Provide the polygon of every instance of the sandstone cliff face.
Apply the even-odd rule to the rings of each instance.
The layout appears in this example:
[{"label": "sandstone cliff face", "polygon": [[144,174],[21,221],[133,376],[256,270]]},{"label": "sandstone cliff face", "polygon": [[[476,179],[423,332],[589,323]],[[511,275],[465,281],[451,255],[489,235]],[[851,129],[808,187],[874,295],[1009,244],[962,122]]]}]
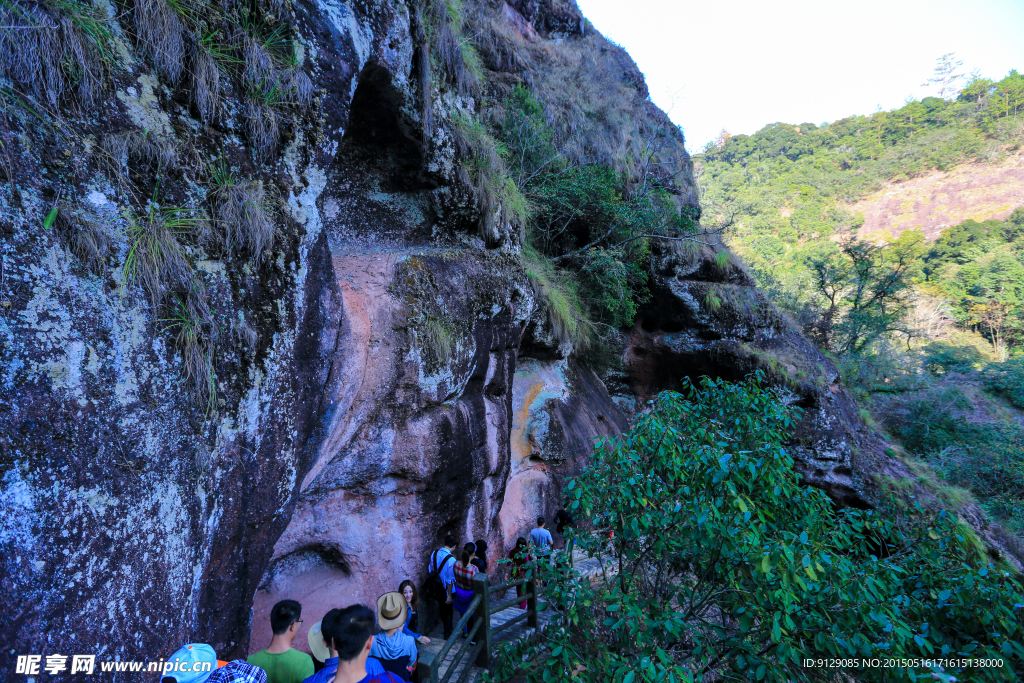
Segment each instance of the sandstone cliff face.
[{"label": "sandstone cliff face", "polygon": [[[756,367],[769,367],[808,411],[796,444],[807,476],[845,504],[868,505],[870,494],[857,470],[858,451],[875,453],[833,368],[778,318],[739,268],[660,244],[651,265],[653,300],[634,329],[622,331],[621,363],[597,373],[554,339],[537,293],[519,262],[520,229],[467,176],[457,128],[490,95],[524,82],[545,97],[576,158],[613,163],[656,127],[670,128],[670,149],[681,172],[673,189],[681,205],[698,203],[681,135],[648,99],[642,75],[626,54],[590,30],[572,1],[464,3],[481,46],[487,83],[473,85],[471,75],[433,71],[424,29],[428,3],[302,0],[285,13],[301,48],[297,68],[280,77],[293,94],[279,110],[259,109],[240,83],[223,76],[218,113],[212,116],[187,87],[153,66],[115,20],[125,68],[112,74],[102,102],[80,114],[75,101],[36,112],[4,113],[0,228],[4,236],[0,285],[0,587],[17,604],[0,617],[4,668],[10,653],[89,652],[114,659],[157,659],[190,640],[210,642],[225,659],[266,645],[268,607],[285,595],[303,601],[309,626],[329,607],[370,600],[405,578],[423,579],[427,553],[448,530],[465,539],[487,538],[492,563],[542,514],[554,514],[563,480],[584,466],[594,438],[620,433],[650,395],[703,373],[737,379]],[[245,226],[257,210],[274,226],[264,249],[225,233],[231,193],[241,193]],[[157,240],[178,259],[178,272],[139,276]]]},{"label": "sandstone cliff face", "polygon": [[921,177],[894,183],[848,207],[851,211],[863,214],[865,221],[857,233],[863,238],[870,238],[883,233],[894,238],[906,230],[921,229],[928,240],[936,239],[944,229],[957,225],[969,219],[982,220],[1006,218],[1016,207],[1024,206],[1024,152],[1017,151],[997,164],[970,163],[962,165],[947,172],[936,171]]}]

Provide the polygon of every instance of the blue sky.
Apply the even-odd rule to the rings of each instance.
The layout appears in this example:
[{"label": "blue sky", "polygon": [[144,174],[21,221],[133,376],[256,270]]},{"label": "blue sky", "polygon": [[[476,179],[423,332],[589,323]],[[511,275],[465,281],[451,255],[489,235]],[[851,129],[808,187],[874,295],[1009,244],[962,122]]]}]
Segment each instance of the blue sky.
[{"label": "blue sky", "polygon": [[976,68],[986,77],[998,79],[1014,68],[1024,72],[1024,0],[756,0],[577,0],[582,11],[605,36],[626,48],[645,74],[653,100],[683,127],[689,151],[697,152],[723,128],[733,133],[751,133],[776,120],[791,123],[832,121],[849,115],[899,107],[910,97],[919,98],[933,93],[921,85],[930,75],[939,55],[954,51],[967,73]]}]

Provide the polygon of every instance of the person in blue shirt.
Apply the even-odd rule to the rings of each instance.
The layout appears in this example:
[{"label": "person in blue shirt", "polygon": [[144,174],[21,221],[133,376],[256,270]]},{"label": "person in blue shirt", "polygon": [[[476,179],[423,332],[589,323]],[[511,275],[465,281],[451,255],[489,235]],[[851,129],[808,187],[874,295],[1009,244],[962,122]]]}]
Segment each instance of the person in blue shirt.
[{"label": "person in blue shirt", "polygon": [[303,683],[402,683],[401,679],[384,670],[380,663],[369,657],[374,640],[372,633],[375,621],[375,613],[361,605],[353,605],[344,609],[333,609],[326,614],[321,623],[321,635],[330,655],[322,670],[305,679]]},{"label": "person in blue shirt", "polygon": [[407,601],[407,614],[405,623],[403,626],[403,633],[412,637],[418,642],[422,644],[430,644],[430,638],[417,632],[418,626],[417,610],[419,607],[419,597],[414,583],[411,580],[407,579],[402,581],[399,587],[399,591]]},{"label": "person in blue shirt", "polygon": [[447,533],[443,542],[443,547],[432,553],[427,572],[432,572],[440,568],[439,577],[444,586],[446,600],[439,605],[439,613],[443,626],[443,633],[446,640],[451,637],[453,628],[453,604],[455,585],[454,569],[455,560],[453,552],[457,542],[453,535]]},{"label": "person in blue shirt", "polygon": [[415,667],[418,656],[416,643],[413,637],[402,632],[407,619],[408,606],[404,596],[397,592],[389,592],[379,598],[377,604],[378,624],[383,632],[375,637],[370,655],[379,660],[385,669],[409,681]]},{"label": "person in blue shirt", "polygon": [[531,531],[530,538],[531,543],[537,550],[539,556],[547,556],[551,547],[553,542],[552,536],[549,531],[545,528],[545,518],[541,516],[537,518],[537,527]]}]

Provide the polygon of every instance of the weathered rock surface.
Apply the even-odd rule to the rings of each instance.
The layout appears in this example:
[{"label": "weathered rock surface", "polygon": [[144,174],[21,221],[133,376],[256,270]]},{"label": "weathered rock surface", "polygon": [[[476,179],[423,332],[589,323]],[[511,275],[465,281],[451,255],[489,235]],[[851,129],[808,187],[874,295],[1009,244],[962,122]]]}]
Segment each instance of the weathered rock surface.
[{"label": "weathered rock surface", "polygon": [[969,219],[982,220],[1006,218],[1015,208],[1024,204],[1024,152],[1015,152],[998,164],[974,163],[964,164],[946,172],[935,171],[920,177],[893,183],[850,206],[850,210],[864,215],[865,221],[858,231],[859,236],[867,238],[880,233],[896,238],[905,230],[921,229],[928,240],[936,239],[944,229],[957,225]]},{"label": "weathered rock surface", "polygon": [[805,411],[794,432],[790,448],[807,482],[826,491],[839,504],[867,508],[876,501],[874,486],[854,464],[860,453],[882,453],[883,443],[865,426],[834,365],[787,323],[776,311],[748,274],[730,261],[717,261],[706,252],[667,242],[654,245],[651,273],[652,302],[641,314],[635,327],[624,336],[624,370],[610,374],[607,381],[621,404],[637,409],[662,390],[678,390],[684,377],[696,382],[704,375],[736,381],[761,368],[770,382],[780,385],[791,402]]},{"label": "weathered rock surface", "polygon": [[[217,116],[202,113],[187,83],[157,76],[113,18],[126,66],[114,74],[102,103],[83,115],[64,105],[74,123],[3,112],[0,201],[0,592],[15,602],[0,614],[0,669],[7,671],[11,653],[95,653],[101,658],[158,659],[188,641],[210,642],[224,659],[267,645],[269,607],[282,596],[302,600],[310,626],[330,607],[372,599],[405,578],[423,580],[427,554],[445,533],[488,540],[492,564],[542,515],[553,515],[564,480],[585,465],[595,439],[620,433],[648,397],[701,373],[734,379],[765,366],[807,412],[794,445],[807,478],[844,504],[870,504],[863,467],[876,467],[877,450],[831,365],[781,321],[740,268],[659,244],[651,266],[653,299],[633,329],[622,331],[622,366],[598,373],[555,339],[534,289],[516,254],[523,236],[468,176],[457,131],[484,101],[524,82],[537,90],[573,161],[613,163],[655,140],[678,171],[669,189],[681,205],[698,205],[682,135],[648,99],[642,75],[628,56],[591,29],[571,0],[463,3],[488,75],[431,73],[425,38],[426,2],[300,0],[287,12],[300,46],[298,67],[315,96],[272,113],[273,131],[238,79],[223,78]],[[225,236],[224,196],[248,192],[238,204],[266,214],[273,229],[263,258],[252,245]],[[148,253],[141,237],[157,235],[181,261],[160,287],[139,274]]]}]

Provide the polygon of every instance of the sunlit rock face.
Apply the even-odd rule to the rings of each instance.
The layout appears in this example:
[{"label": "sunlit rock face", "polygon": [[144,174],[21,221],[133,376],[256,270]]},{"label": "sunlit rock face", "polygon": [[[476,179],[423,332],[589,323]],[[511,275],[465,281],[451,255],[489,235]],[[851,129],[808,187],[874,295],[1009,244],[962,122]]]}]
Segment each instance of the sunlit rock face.
[{"label": "sunlit rock face", "polygon": [[[269,610],[277,600],[297,595],[311,616],[356,602],[369,604],[408,577],[420,583],[430,551],[447,532],[465,541],[484,537],[496,549],[503,547],[499,520],[510,466],[511,396],[519,342],[534,305],[532,290],[499,259],[451,251],[433,255],[392,252],[376,255],[336,256],[334,262],[345,303],[345,314],[326,395],[322,441],[316,462],[307,474],[292,519],[275,546],[273,559],[254,605],[253,647],[267,639]],[[439,355],[438,343],[420,321],[422,303],[403,288],[416,273],[430,274],[438,313],[456,333],[447,356]],[[305,619],[308,629],[318,618]]]},{"label": "sunlit rock face", "polygon": [[787,401],[805,411],[788,445],[806,482],[823,490],[839,504],[864,508],[874,503],[877,492],[871,479],[862,475],[877,468],[857,464],[887,459],[882,441],[866,427],[832,363],[779,315],[745,270],[728,260],[718,260],[698,246],[665,242],[655,245],[650,274],[652,298],[633,329],[623,335],[624,369],[605,378],[618,403],[627,409],[642,409],[645,402],[662,390],[679,390],[684,377],[696,383],[703,375],[737,382],[756,370],[763,371],[768,382],[780,387]]},{"label": "sunlit rock face", "polygon": [[[585,467],[596,439],[620,434],[649,397],[704,374],[735,380],[762,366],[806,412],[792,446],[808,479],[845,505],[871,502],[866,475],[880,471],[902,477],[861,424],[833,366],[777,316],[739,267],[655,243],[649,271],[652,297],[633,328],[621,331],[617,357],[596,368],[551,330],[541,298],[517,256],[525,235],[493,205],[482,209],[456,140],[456,127],[498,88],[531,83],[553,99],[578,86],[601,116],[595,141],[577,130],[570,153],[609,164],[639,141],[621,122],[666,128],[680,170],[673,190],[681,203],[695,209],[698,195],[680,133],[650,101],[637,65],[586,25],[572,0],[463,3],[492,40],[478,96],[423,78],[423,28],[417,5],[391,1],[299,0],[293,4],[302,64],[316,97],[282,125],[280,144],[261,162],[249,147],[243,95],[226,85],[220,118],[203,122],[185,92],[168,87],[135,51],[93,117],[55,142],[27,124],[0,134],[11,163],[0,162],[0,256],[0,592],[15,602],[0,614],[0,669],[9,653],[77,652],[127,660],[164,658],[187,641],[211,643],[222,658],[240,657],[269,643],[269,608],[280,598],[300,599],[307,627],[332,607],[371,601],[406,578],[423,581],[428,554],[449,531],[462,541],[487,539],[491,569],[539,515],[554,517],[565,480]],[[179,159],[160,181],[165,203],[207,208],[213,172],[223,163],[263,187],[275,206],[273,244],[265,261],[193,240],[186,251],[212,315],[206,326],[213,401],[197,400],[196,383],[184,366],[180,327],[125,270],[133,239],[127,216],[154,191],[135,204],[97,158],[106,135],[130,133]],[[71,225],[92,225],[107,250],[99,268],[68,244]],[[564,101],[578,127],[596,117]],[[59,202],[62,218],[47,228],[45,218]]]},{"label": "sunlit rock face", "polygon": [[562,491],[569,476],[579,473],[587,463],[596,439],[617,435],[629,427],[625,414],[612,400],[600,379],[591,369],[572,360],[561,359],[549,360],[522,358],[517,366],[512,394],[513,412],[511,439],[511,465],[504,503],[500,515],[504,550],[512,549],[518,537],[528,538],[538,516],[545,516],[552,530],[554,513],[563,506]]}]

